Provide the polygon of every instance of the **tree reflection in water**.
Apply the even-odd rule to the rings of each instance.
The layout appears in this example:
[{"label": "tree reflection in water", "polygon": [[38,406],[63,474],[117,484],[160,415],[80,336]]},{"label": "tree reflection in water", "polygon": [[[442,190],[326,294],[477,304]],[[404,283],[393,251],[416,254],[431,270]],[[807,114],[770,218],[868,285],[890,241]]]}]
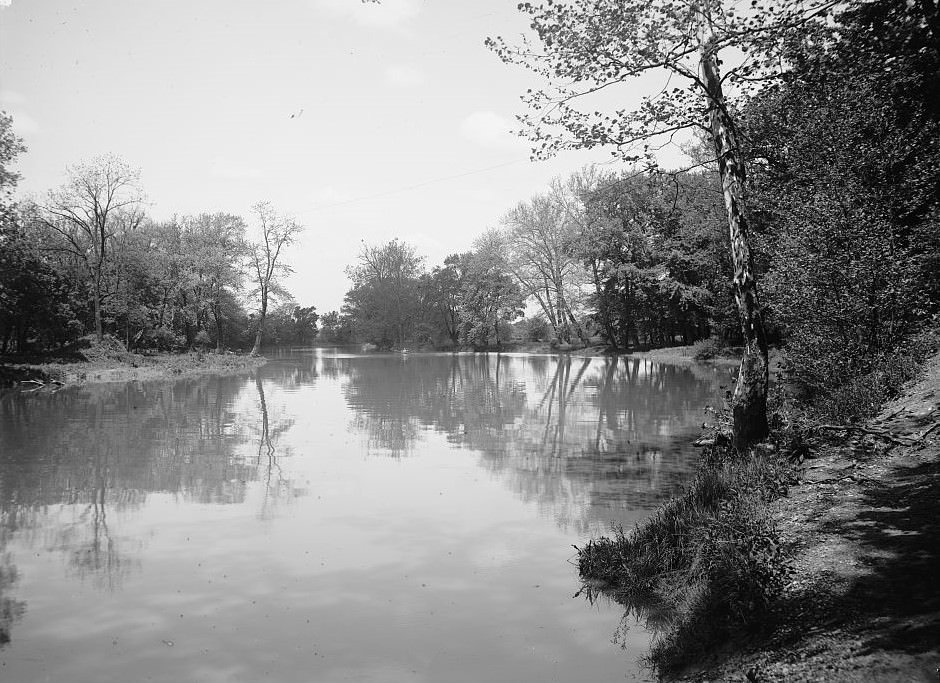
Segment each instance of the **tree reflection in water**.
[{"label": "tree reflection in water", "polygon": [[520,498],[534,502],[560,525],[584,532],[604,530],[641,510],[650,510],[679,491],[693,469],[695,455],[690,443],[699,432],[705,407],[714,402],[718,394],[716,374],[637,359],[493,354],[416,355],[405,358],[391,356],[327,359],[327,365],[347,379],[343,393],[355,414],[350,428],[363,433],[370,451],[403,458],[413,451],[424,427],[445,433],[450,442],[480,453],[482,466],[502,477]]},{"label": "tree reflection in water", "polygon": [[15,532],[19,542],[64,556],[69,573],[101,590],[116,591],[138,566],[143,540],[117,532],[115,520],[143,506],[151,493],[166,493],[192,502],[224,504],[239,503],[245,499],[245,482],[258,478],[257,470],[237,461],[236,450],[248,437],[238,428],[234,406],[238,394],[246,388],[246,379],[235,377],[204,377],[172,383],[101,384],[63,390],[52,394],[0,393],[0,643],[9,640],[11,625],[24,613],[25,605],[8,596],[18,575],[6,546]]},{"label": "tree reflection in water", "polygon": [[[294,423],[294,419],[279,418],[272,427],[271,423],[264,388],[260,375],[255,375],[255,384],[259,402],[260,424],[260,433],[258,434],[257,465],[264,483],[262,502],[259,517],[263,519],[271,519],[276,515],[278,506],[281,501],[288,500],[294,495],[303,492],[294,489],[293,482],[281,466],[277,449],[277,443],[281,435],[288,431]],[[289,450],[285,449],[281,456],[289,456]]]}]

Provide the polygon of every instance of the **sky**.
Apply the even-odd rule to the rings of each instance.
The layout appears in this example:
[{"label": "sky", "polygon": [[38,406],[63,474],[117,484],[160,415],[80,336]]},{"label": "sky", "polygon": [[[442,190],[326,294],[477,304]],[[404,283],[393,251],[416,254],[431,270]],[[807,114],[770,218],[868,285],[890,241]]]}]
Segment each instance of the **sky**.
[{"label": "sky", "polygon": [[301,305],[315,305],[320,313],[339,308],[349,284],[343,270],[355,261],[363,242],[377,245],[397,237],[414,246],[432,268],[449,254],[470,249],[473,240],[519,202],[546,190],[553,177],[566,175],[589,163],[611,164],[611,150],[569,152],[546,162],[530,162],[528,141],[512,133],[523,107],[519,95],[543,83],[523,68],[505,65],[483,45],[487,36],[519,37],[528,27],[514,0],[384,0],[379,4],[363,4],[356,0],[280,0],[271,3],[234,0],[83,0],[0,0],[0,108],[13,116],[14,129],[29,148],[14,167],[21,175],[18,194],[41,193],[62,183],[66,166],[112,152],[140,170],[152,217],[222,211],[242,215],[251,224],[251,205],[269,200],[278,212],[295,217],[307,229],[286,256],[294,271],[284,283]]}]

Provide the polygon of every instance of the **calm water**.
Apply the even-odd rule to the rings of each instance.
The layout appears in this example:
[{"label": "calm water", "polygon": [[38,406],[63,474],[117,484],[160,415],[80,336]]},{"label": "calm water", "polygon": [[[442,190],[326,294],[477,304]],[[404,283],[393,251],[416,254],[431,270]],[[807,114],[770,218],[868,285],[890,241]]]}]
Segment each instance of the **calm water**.
[{"label": "calm water", "polygon": [[579,586],[572,545],[643,518],[687,481],[696,455],[690,446],[728,371],[657,365],[648,361],[513,355],[347,355],[327,349],[279,355],[254,375],[71,388],[53,394],[5,392],[0,404],[0,681],[378,681],[610,681],[644,679],[635,661],[647,648],[648,635],[636,624],[621,628],[622,609],[573,597]]}]

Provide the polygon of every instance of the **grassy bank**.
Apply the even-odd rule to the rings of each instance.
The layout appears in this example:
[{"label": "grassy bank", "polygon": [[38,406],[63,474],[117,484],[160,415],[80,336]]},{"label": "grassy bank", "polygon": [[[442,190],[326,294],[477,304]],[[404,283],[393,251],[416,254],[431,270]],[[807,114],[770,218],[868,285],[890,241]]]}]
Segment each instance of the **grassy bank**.
[{"label": "grassy bank", "polygon": [[126,351],[121,343],[107,337],[101,345],[88,339],[55,355],[28,357],[0,357],[0,386],[28,388],[52,387],[90,383],[165,379],[203,373],[224,374],[258,367],[266,362],[265,358],[245,355],[198,352],[149,354],[145,355]]},{"label": "grassy bank", "polygon": [[648,654],[649,664],[661,674],[669,675],[705,656],[711,649],[744,628],[756,626],[763,611],[780,592],[788,571],[768,504],[785,493],[793,475],[787,461],[764,449],[740,458],[722,436],[703,455],[698,472],[682,496],[669,501],[643,523],[629,532],[619,529],[613,536],[593,540],[577,551],[581,577],[610,595],[659,633]]},{"label": "grassy bank", "polygon": [[[683,495],[666,503],[646,521],[629,530],[620,529],[608,537],[595,539],[578,549],[579,570],[588,593],[604,592],[625,606],[628,613],[645,622],[656,635],[648,655],[648,665],[665,678],[736,655],[741,648],[780,629],[780,598],[795,585],[805,584],[807,567],[797,562],[801,540],[809,532],[791,520],[802,515],[801,497],[787,497],[792,488],[800,489],[806,473],[806,462],[841,444],[857,463],[859,446],[872,453],[912,442],[909,434],[900,436],[880,425],[869,423],[887,401],[901,397],[940,346],[936,332],[918,338],[895,357],[887,358],[874,371],[826,394],[825,399],[808,405],[783,388],[777,388],[770,419],[775,429],[770,440],[741,456],[731,447],[727,424],[716,427],[713,444],[703,451],[698,471]],[[721,669],[715,680],[726,680],[733,668]]]}]

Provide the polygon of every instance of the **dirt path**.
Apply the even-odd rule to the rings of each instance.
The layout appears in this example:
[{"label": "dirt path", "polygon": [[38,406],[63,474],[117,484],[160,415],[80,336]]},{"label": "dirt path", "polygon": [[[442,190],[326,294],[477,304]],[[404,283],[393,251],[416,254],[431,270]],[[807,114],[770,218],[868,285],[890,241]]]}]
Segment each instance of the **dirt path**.
[{"label": "dirt path", "polygon": [[708,672],[688,676],[689,681],[940,681],[940,424],[940,358],[930,361],[925,376],[865,427],[874,431],[886,430],[887,436],[876,436],[853,430],[839,445],[827,447],[805,463],[802,482],[774,506],[784,542],[793,553],[794,573],[773,615],[770,634],[736,646],[737,654]]}]

